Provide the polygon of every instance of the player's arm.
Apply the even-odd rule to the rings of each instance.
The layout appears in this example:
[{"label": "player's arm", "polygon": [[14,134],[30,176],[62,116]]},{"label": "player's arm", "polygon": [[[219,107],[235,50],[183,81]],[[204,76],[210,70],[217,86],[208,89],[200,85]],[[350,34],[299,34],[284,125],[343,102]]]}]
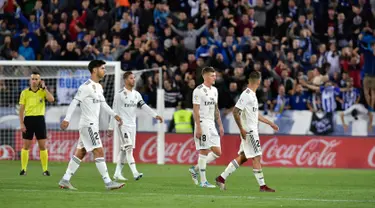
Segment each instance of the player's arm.
[{"label": "player's arm", "polygon": [[23,91],[20,96],[19,105],[20,103],[19,113],[20,127],[22,132],[26,132],[26,128],[24,122],[24,115],[26,100],[24,93]]},{"label": "player's arm", "polygon": [[53,96],[49,91],[46,86],[44,81],[42,80],[41,82],[41,86],[45,93],[46,100],[51,103],[55,101],[53,100],[55,100]]},{"label": "player's arm", "polygon": [[103,107],[103,110],[107,112],[110,116],[113,116],[116,120],[117,122],[118,120],[119,125],[122,125],[122,121],[121,117],[118,116],[111,108],[107,103],[105,100],[104,96],[101,93],[100,98],[100,104],[102,109]]},{"label": "player's arm", "polygon": [[77,105],[83,101],[83,100],[86,96],[85,88],[81,86],[78,90],[74,98],[71,102],[67,110],[66,116],[65,117],[60,126],[62,130],[65,130],[69,125],[70,120],[74,112]]},{"label": "player's arm", "polygon": [[244,92],[240,95],[240,97],[235,106],[232,113],[235,121],[240,131],[240,133],[242,137],[242,139],[245,139],[247,133],[245,129],[243,128],[241,118],[241,114],[246,105],[249,103],[249,95]]},{"label": "player's arm", "polygon": [[219,131],[221,137],[222,136],[224,135],[224,130],[223,125],[221,119],[220,112],[218,106],[218,104],[216,104],[215,107],[215,119],[219,127]]},{"label": "player's arm", "polygon": [[258,119],[259,121],[269,125],[270,126],[276,131],[280,130],[279,129],[279,127],[274,123],[263,116],[259,113],[258,115]]},{"label": "player's arm", "polygon": [[143,110],[148,114],[154,118],[160,121],[161,124],[163,122],[163,118],[159,115],[146,104],[139,93],[138,92],[138,96],[140,97],[139,103],[138,101],[137,106]]},{"label": "player's arm", "polygon": [[[119,108],[118,110],[119,102],[121,102],[121,99],[118,98],[120,97],[119,94],[116,94],[113,101],[113,107],[112,105],[113,111],[117,114],[119,114]],[[108,130],[112,131],[114,128],[114,119],[112,119],[112,115],[111,117]]]},{"label": "player's arm", "polygon": [[201,97],[198,89],[195,89],[193,92],[193,117],[195,122],[196,130],[195,137],[199,139],[202,135],[202,131],[200,123],[200,112],[199,114],[200,108],[200,101]]}]

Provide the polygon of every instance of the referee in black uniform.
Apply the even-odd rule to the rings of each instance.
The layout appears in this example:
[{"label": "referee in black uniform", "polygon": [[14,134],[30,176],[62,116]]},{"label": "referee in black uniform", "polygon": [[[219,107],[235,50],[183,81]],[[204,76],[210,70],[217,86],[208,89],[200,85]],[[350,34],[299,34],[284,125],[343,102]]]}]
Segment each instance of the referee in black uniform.
[{"label": "referee in black uniform", "polygon": [[42,81],[39,72],[33,72],[30,77],[30,87],[22,91],[19,102],[20,106],[20,110],[19,115],[20,123],[23,139],[23,147],[21,153],[21,170],[20,175],[26,175],[27,167],[29,156],[29,149],[32,143],[32,140],[34,136],[36,137],[40,151],[40,157],[44,176],[50,176],[48,169],[48,153],[45,144],[47,136],[46,133],[46,125],[44,117],[45,113],[45,102],[46,100],[51,103],[54,102],[54,98],[45,85],[44,81]]}]

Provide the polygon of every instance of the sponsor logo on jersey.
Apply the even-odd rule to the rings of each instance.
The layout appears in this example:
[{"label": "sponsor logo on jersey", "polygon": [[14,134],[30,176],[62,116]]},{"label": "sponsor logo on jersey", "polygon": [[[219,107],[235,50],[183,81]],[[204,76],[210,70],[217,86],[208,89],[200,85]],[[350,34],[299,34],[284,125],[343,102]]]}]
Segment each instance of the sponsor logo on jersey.
[{"label": "sponsor logo on jersey", "polygon": [[204,103],[206,106],[211,105],[216,105],[216,103],[214,99],[215,98],[210,97],[210,99],[209,97],[210,101],[205,101]]},{"label": "sponsor logo on jersey", "polygon": [[129,103],[125,103],[124,106],[125,107],[137,107],[137,104],[133,101],[131,101],[133,100],[129,101]]}]

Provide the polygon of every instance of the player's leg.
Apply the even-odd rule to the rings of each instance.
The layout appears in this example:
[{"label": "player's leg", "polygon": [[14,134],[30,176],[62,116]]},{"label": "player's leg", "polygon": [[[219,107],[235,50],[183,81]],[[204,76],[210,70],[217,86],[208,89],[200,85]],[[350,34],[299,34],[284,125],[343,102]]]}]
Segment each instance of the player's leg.
[{"label": "player's leg", "polygon": [[234,172],[244,163],[248,160],[245,154],[245,141],[241,139],[242,140],[241,142],[240,149],[238,153],[239,155],[229,163],[227,167],[215,180],[216,180],[216,184],[220,187],[221,190],[226,190],[226,186],[225,184],[227,177],[233,173]]},{"label": "player's leg", "polygon": [[[250,142],[248,142],[248,144],[249,150],[247,155],[245,150],[245,156],[246,154],[247,158],[252,158],[253,168],[253,173],[260,187],[260,191],[263,192],[274,192],[276,191],[270,188],[266,185],[261,165],[261,157],[262,153],[260,143],[259,137],[258,133],[251,133],[253,134],[249,134],[247,139],[245,140]],[[251,143],[251,148],[250,146]]]},{"label": "player's leg", "polygon": [[126,184],[122,183],[113,182],[109,176],[107,167],[104,156],[104,152],[102,147],[99,147],[92,150],[92,151],[94,155],[96,166],[99,172],[100,173],[105,184],[105,186],[108,190],[112,190],[121,188]]},{"label": "player's leg", "polygon": [[126,155],[125,148],[124,150],[121,146],[117,158],[117,162],[115,171],[114,176],[113,175],[114,180],[125,180],[123,181],[129,180],[123,176],[122,173],[123,168],[126,162]]},{"label": "player's leg", "polygon": [[33,123],[30,119],[30,117],[25,117],[24,122],[26,128],[26,132],[24,132],[22,133],[23,141],[23,147],[21,151],[21,168],[20,175],[26,175],[29,157],[29,150],[31,146],[33,137],[34,135],[34,129],[32,123]]},{"label": "player's leg", "polygon": [[65,173],[63,177],[60,181],[59,184],[60,188],[64,189],[68,189],[75,190],[77,189],[71,185],[70,181],[71,177],[75,174],[79,167],[82,160],[86,154],[87,152],[83,145],[81,138],[78,143],[77,148],[75,153],[72,157],[69,163]]},{"label": "player's leg", "polygon": [[127,127],[123,128],[124,135],[124,142],[125,146],[126,158],[127,162],[135,180],[138,180],[143,177],[143,173],[139,173],[136,167],[135,158],[134,160],[133,151],[134,147],[135,149],[136,141],[136,127]]},{"label": "player's leg", "polygon": [[253,172],[256,179],[260,187],[260,191],[263,192],[275,192],[275,190],[268,187],[265,182],[264,176],[261,165],[261,157],[260,155],[253,158],[252,157],[253,167]]},{"label": "player's leg", "polygon": [[[221,148],[220,137],[218,134],[215,126],[211,126],[209,129],[209,132],[210,136],[206,138],[211,150],[208,154],[206,160],[207,164],[208,164],[214,161],[221,156]],[[197,171],[199,170],[198,165],[195,166],[195,171]]]},{"label": "player's leg", "polygon": [[115,171],[114,176],[113,175],[114,180],[121,180],[126,181],[127,179],[122,175],[122,171],[126,161],[126,156],[125,145],[126,147],[125,140],[126,138],[124,137],[128,137],[128,134],[124,126],[120,126],[121,129],[115,128],[117,129],[119,134],[119,138],[120,150],[118,154],[118,159]]},{"label": "player's leg", "polygon": [[107,167],[104,156],[104,151],[102,145],[101,138],[100,140],[99,128],[94,126],[91,126],[86,128],[82,128],[82,141],[87,151],[91,151],[94,155],[96,166],[105,184],[105,186],[108,190],[119,189],[117,188],[121,188],[125,185],[122,183],[113,182],[109,176]]},{"label": "player's leg", "polygon": [[38,144],[40,152],[40,158],[44,176],[50,176],[50,172],[48,170],[48,152],[46,147],[47,135],[46,126],[44,118],[44,116],[42,117],[37,117],[38,121],[36,121],[37,128],[35,130],[35,135],[38,141]]}]

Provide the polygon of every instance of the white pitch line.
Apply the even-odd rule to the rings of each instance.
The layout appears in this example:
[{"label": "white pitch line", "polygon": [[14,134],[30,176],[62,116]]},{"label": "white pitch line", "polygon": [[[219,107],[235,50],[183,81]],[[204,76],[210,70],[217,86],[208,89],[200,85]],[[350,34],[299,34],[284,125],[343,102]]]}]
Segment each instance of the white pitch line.
[{"label": "white pitch line", "polygon": [[[153,196],[168,196],[181,197],[212,198],[216,198],[221,199],[230,198],[234,199],[238,198],[249,199],[272,200],[277,201],[302,201],[323,202],[331,202],[354,203],[375,203],[375,200],[358,200],[336,199],[328,199],[306,198],[294,198],[272,197],[246,196],[221,195],[206,195],[184,194],[179,194],[157,193],[140,193],[142,194],[131,195],[132,198],[136,197]],[[106,191],[100,192],[79,191],[61,190],[49,190],[27,189],[4,189],[0,188],[0,192],[3,191],[27,192],[43,192],[44,195],[46,192],[61,193],[82,194],[92,195],[93,194],[97,194],[101,195],[105,194],[112,195],[120,195],[126,197],[129,192],[120,192],[116,191],[112,192],[111,191],[105,192]]]}]

